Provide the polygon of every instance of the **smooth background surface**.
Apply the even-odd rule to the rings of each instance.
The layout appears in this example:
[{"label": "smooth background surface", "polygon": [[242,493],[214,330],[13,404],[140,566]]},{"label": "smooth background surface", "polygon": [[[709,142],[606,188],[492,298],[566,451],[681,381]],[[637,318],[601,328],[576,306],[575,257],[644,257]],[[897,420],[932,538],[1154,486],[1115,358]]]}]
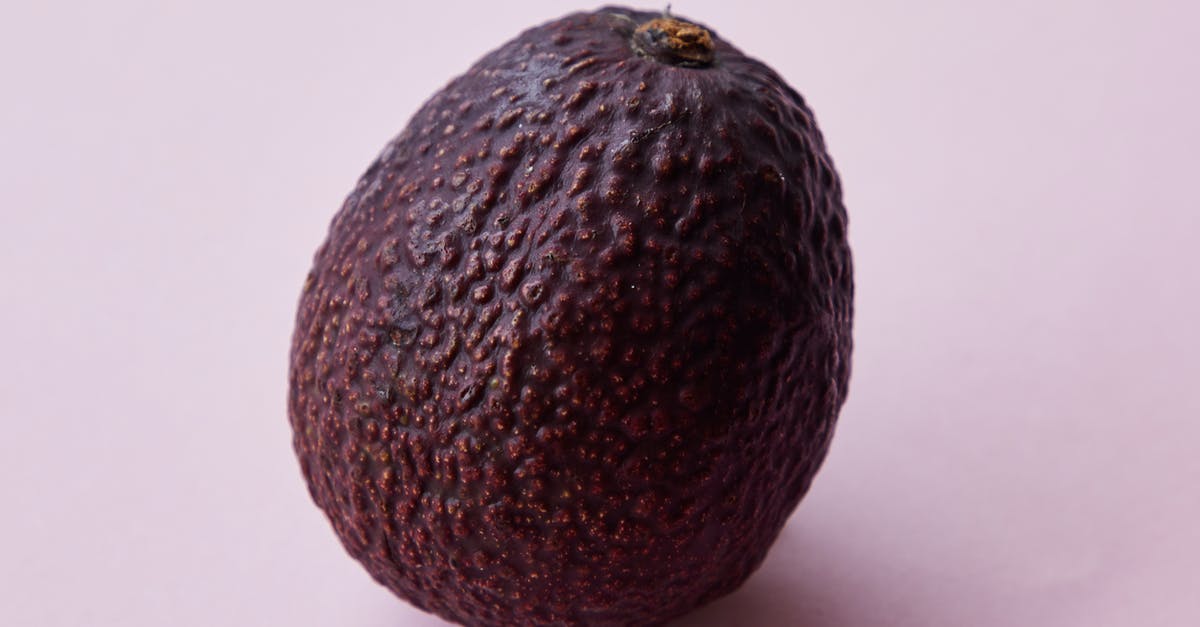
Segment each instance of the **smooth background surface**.
[{"label": "smooth background surface", "polygon": [[[761,571],[738,593],[679,623],[683,626],[1193,626],[1200,623],[1200,252],[1200,43],[1200,10],[1191,2],[728,2],[674,1],[675,12],[706,22],[748,52],[768,61],[811,101],[845,181],[859,286],[853,387],[828,464]],[[428,95],[487,51],[526,27],[570,10],[562,3],[433,3],[177,2],[117,0],[103,3],[8,3],[0,32],[0,625],[260,625],[381,627],[442,624],[395,599],[346,556],[302,485],[285,416],[286,356],[297,294],[328,221],[360,173]]]}]

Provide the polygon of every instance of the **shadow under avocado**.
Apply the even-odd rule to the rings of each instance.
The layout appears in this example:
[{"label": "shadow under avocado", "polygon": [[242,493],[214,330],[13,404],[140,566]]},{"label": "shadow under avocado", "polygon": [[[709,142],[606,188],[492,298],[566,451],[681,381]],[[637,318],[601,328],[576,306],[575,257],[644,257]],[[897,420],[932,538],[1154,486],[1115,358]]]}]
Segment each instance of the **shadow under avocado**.
[{"label": "shadow under avocado", "polygon": [[[799,529],[789,525],[780,536],[764,564],[738,590],[669,623],[669,627],[846,627],[862,627],[861,618],[846,603],[847,593],[839,588],[838,578],[828,576],[819,565],[838,559],[829,553],[837,547],[822,543],[820,538],[813,537],[813,529]],[[797,558],[788,556],[809,556],[812,560],[802,564],[795,563]]]}]

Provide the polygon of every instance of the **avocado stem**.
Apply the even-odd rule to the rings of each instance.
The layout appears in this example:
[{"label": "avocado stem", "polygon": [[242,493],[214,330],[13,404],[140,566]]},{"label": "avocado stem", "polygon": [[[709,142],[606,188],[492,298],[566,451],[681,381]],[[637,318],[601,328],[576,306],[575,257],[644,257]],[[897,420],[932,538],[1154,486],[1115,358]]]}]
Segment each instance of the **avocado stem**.
[{"label": "avocado stem", "polygon": [[686,67],[706,67],[712,64],[714,56],[714,44],[710,33],[702,27],[670,16],[665,16],[652,19],[640,25],[634,32],[631,42],[633,47],[638,53],[664,63]]}]

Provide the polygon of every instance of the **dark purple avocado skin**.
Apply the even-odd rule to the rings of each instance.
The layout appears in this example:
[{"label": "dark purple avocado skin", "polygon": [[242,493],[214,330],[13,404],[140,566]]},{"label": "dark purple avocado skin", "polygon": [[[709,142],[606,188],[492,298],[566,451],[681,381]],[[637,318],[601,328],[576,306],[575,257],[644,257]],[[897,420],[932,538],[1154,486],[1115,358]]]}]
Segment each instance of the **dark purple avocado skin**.
[{"label": "dark purple avocado skin", "polygon": [[378,581],[420,608],[468,625],[651,625],[663,622],[737,588],[761,562],[825,457],[849,377],[853,283],[840,183],[809,109],[775,72],[716,37],[712,67],[681,67],[638,56],[628,42],[635,26],[660,14],[609,8],[572,15],[527,31],[490,54],[430,99],[366,172],[334,219],[303,289],[291,353],[289,409],[296,451],[311,492],[346,548]]}]

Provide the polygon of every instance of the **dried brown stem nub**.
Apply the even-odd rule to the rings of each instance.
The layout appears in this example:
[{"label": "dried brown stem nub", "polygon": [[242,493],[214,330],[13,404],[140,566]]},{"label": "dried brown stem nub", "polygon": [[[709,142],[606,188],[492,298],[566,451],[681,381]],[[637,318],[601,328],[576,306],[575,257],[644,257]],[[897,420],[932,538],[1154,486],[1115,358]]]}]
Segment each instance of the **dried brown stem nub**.
[{"label": "dried brown stem nub", "polygon": [[664,63],[688,67],[705,67],[712,64],[714,56],[714,45],[710,33],[703,27],[671,17],[659,17],[646,22],[637,28],[633,35],[632,42],[635,49],[640,53]]}]

